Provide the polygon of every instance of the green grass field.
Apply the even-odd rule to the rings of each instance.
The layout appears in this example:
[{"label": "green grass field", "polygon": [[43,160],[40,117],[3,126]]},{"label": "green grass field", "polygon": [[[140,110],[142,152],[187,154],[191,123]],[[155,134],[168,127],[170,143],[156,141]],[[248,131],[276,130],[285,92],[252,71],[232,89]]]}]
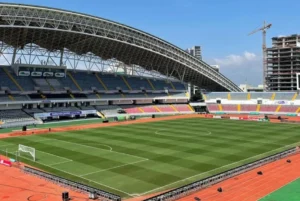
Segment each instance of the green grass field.
[{"label": "green grass field", "polygon": [[298,179],[294,181],[273,192],[258,201],[285,201],[283,200],[290,201],[299,201],[300,199],[300,179]]},{"label": "green grass field", "polygon": [[299,125],[287,124],[275,124],[264,122],[252,122],[228,120],[193,118],[195,119],[182,119],[139,124],[125,125],[52,134],[10,138],[0,140],[0,150],[16,151],[19,143],[36,148],[36,162],[30,161],[28,156],[24,154],[20,160],[60,176],[85,183],[120,195],[125,198],[157,192],[180,186],[258,159],[282,151],[300,144]]}]

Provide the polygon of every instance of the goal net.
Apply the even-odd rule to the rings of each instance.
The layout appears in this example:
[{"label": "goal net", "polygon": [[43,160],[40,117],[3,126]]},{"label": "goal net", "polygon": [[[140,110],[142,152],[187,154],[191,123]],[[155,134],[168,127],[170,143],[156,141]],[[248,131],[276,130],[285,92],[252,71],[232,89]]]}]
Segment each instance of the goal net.
[{"label": "goal net", "polygon": [[33,158],[34,162],[36,158],[35,155],[35,148],[19,144],[18,149],[18,155],[20,156],[23,151],[23,153],[27,153],[26,155],[30,154],[29,155]]}]

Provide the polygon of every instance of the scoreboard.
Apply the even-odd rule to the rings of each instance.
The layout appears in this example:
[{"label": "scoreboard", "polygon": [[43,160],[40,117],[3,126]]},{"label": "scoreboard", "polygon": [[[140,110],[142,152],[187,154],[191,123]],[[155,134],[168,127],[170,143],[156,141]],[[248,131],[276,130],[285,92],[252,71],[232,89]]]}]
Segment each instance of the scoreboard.
[{"label": "scoreboard", "polygon": [[14,65],[13,68],[17,76],[22,76],[41,77],[49,77],[64,78],[66,75],[66,69],[68,69],[64,66],[49,66],[35,65],[31,65],[17,64],[19,65]]}]

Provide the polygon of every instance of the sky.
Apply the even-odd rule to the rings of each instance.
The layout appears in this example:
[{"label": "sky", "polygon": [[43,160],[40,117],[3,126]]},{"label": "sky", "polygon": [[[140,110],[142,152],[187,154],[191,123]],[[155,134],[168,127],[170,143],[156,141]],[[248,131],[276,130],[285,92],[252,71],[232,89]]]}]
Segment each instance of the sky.
[{"label": "sky", "polygon": [[10,1],[5,2],[46,6],[80,12],[97,16],[121,23],[147,32],[165,40],[183,49],[198,45],[202,46],[202,56],[204,61],[212,65],[216,64],[220,65],[220,71],[238,85],[244,83],[255,85],[262,84],[262,33],[260,32],[247,36],[250,32],[261,27],[264,20],[268,23],[272,23],[272,27],[267,31],[267,46],[271,46],[271,38],[277,36],[284,35],[288,35],[300,33],[300,23],[299,25],[300,14],[299,10],[300,4],[299,0],[287,0],[283,1],[275,0],[14,0]]}]

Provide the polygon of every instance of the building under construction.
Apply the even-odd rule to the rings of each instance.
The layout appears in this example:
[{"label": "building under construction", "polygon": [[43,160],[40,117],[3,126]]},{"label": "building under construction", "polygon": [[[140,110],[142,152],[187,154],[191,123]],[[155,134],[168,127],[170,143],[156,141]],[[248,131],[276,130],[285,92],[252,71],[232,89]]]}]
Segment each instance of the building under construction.
[{"label": "building under construction", "polygon": [[268,91],[297,91],[296,74],[300,72],[300,35],[294,35],[287,36],[281,37],[276,37],[272,38],[272,47],[267,49],[267,59],[266,80],[266,86]]}]

